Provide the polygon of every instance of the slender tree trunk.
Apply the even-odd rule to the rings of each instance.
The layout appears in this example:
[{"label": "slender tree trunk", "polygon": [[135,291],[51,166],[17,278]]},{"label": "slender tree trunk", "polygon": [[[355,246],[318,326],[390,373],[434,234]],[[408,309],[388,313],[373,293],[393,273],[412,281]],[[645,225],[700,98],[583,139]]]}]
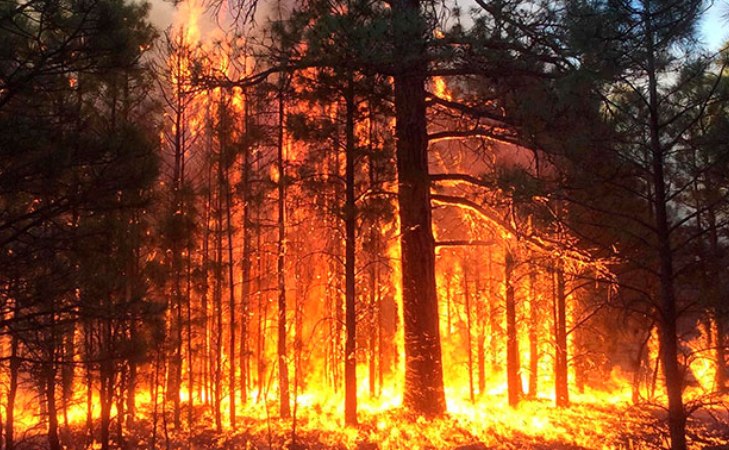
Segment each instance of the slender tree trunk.
[{"label": "slender tree trunk", "polygon": [[217,164],[217,183],[215,237],[215,244],[216,248],[215,255],[216,260],[215,265],[214,276],[215,280],[213,298],[214,305],[215,345],[214,351],[215,357],[213,380],[213,394],[214,416],[216,431],[222,431],[221,405],[222,399],[222,376],[223,330],[223,302],[222,298],[223,292],[223,232],[222,228],[223,218],[223,151],[223,147],[221,144]]},{"label": "slender tree trunk", "polygon": [[660,135],[661,131],[658,92],[658,85],[654,45],[655,36],[652,22],[650,1],[644,0],[647,53],[647,70],[648,74],[650,142],[652,169],[652,183],[654,190],[654,210],[659,262],[660,298],[660,312],[659,317],[661,352],[668,402],[669,429],[672,450],[683,450],[687,448],[685,435],[686,419],[682,395],[683,381],[678,359],[677,312],[674,285],[673,251],[671,245],[671,228],[668,217],[665,172],[665,154]]},{"label": "slender tree trunk", "polygon": [[236,411],[235,407],[236,387],[236,365],[235,361],[236,347],[236,315],[234,275],[233,241],[232,205],[229,169],[226,161],[225,180],[226,213],[228,258],[228,263],[229,315],[229,327],[228,331],[229,335],[229,376],[228,381],[229,403],[229,414],[230,426],[235,430],[236,424]]},{"label": "slender tree trunk", "polygon": [[100,407],[101,411],[100,424],[100,441],[102,450],[109,450],[110,446],[111,409],[114,385],[111,363],[107,354],[101,363],[100,378]]},{"label": "slender tree trunk", "polygon": [[[251,279],[251,257],[250,214],[251,166],[250,155],[252,147],[249,142],[244,149],[241,178],[242,190],[242,235],[243,241],[241,274],[242,278],[241,291],[240,347],[240,398],[243,405],[247,404],[248,396],[249,351],[248,346],[248,323],[250,307]],[[247,140],[250,139],[249,97],[244,92],[244,124]]]},{"label": "slender tree trunk", "polygon": [[472,334],[471,294],[469,288],[467,268],[465,257],[462,262],[464,298],[465,304],[466,324],[467,340],[466,338],[467,356],[467,362],[469,385],[469,394],[471,403],[475,403],[475,397],[473,373],[474,372],[473,363]]},{"label": "slender tree trunk", "polygon": [[[64,440],[68,440],[70,436],[70,429],[68,415],[68,408],[70,405],[73,392],[74,376],[74,364],[65,364],[61,369],[62,398],[63,432],[63,436]],[[69,325],[69,329],[63,333],[63,348],[64,360],[68,361],[72,361],[75,348],[74,336],[75,332],[75,322]]]},{"label": "slender tree trunk", "polygon": [[[45,369],[46,373],[45,381],[46,385],[45,388],[47,412],[48,416],[48,441],[50,450],[62,450],[58,432],[58,411],[56,405],[56,368],[52,358],[50,363],[48,363]],[[56,352],[50,352],[53,354]]]},{"label": "slender tree trunk", "polygon": [[513,274],[515,263],[514,257],[509,249],[505,249],[505,268],[504,277],[506,297],[505,299],[506,307],[507,349],[507,369],[508,401],[510,406],[517,406],[522,395],[522,389],[521,378],[519,373],[520,367],[520,363],[516,319],[516,304]]},{"label": "slender tree trunk", "polygon": [[[15,444],[14,440],[15,418],[15,403],[18,387],[18,378],[20,366],[20,360],[18,356],[19,346],[19,340],[14,332],[11,336],[11,353],[9,363],[9,386],[7,394],[5,433],[5,450],[13,450]],[[16,304],[15,311],[16,318],[18,308]]]},{"label": "slender tree trunk", "polygon": [[484,394],[486,382],[485,363],[486,358],[485,349],[486,321],[486,310],[482,293],[481,284],[481,277],[480,266],[477,262],[476,267],[475,281],[476,305],[476,311],[478,332],[477,341],[477,355],[478,391],[480,395]]},{"label": "slender tree trunk", "polygon": [[194,379],[194,365],[192,340],[193,336],[192,323],[192,274],[193,270],[192,265],[192,257],[193,247],[191,239],[187,246],[186,269],[186,293],[185,297],[186,315],[186,342],[188,386],[188,399],[187,412],[188,430],[191,430],[193,425],[194,397],[195,388]]},{"label": "slender tree trunk", "polygon": [[397,0],[392,4],[396,54],[400,62],[399,69],[395,75],[396,146],[402,266],[402,286],[405,356],[405,381],[404,404],[415,412],[429,416],[441,415],[446,409],[443,379],[435,269],[435,245],[431,224],[430,186],[428,162],[428,146],[426,122],[425,86],[427,67],[424,40],[426,35],[425,22],[421,15],[419,0]]},{"label": "slender tree trunk", "polygon": [[710,289],[710,305],[709,312],[711,323],[708,333],[713,342],[715,365],[715,373],[714,382],[716,392],[722,393],[726,391],[727,387],[726,358],[726,351],[724,339],[724,308],[722,300],[722,293],[720,288],[722,279],[723,278],[719,267],[721,255],[718,232],[714,207],[709,207],[707,213],[711,255],[710,273],[712,278],[712,285]]},{"label": "slender tree trunk", "polygon": [[355,192],[355,153],[356,149],[355,136],[355,114],[354,81],[350,74],[345,96],[346,106],[346,129],[345,182],[346,186],[345,215],[345,311],[346,340],[345,345],[345,424],[352,425],[357,425],[357,390],[356,367],[356,348],[355,275],[356,215]]},{"label": "slender tree trunk", "polygon": [[[86,431],[87,429],[89,444],[93,439],[93,433],[94,435],[92,410],[93,404],[93,377],[91,365],[86,365],[85,371],[86,403]],[[91,359],[93,356],[93,351],[92,328],[90,321],[86,320],[83,325],[84,331],[84,353],[87,359]]]},{"label": "slender tree trunk", "polygon": [[[180,393],[182,374],[182,288],[181,284],[182,280],[181,251],[178,233],[174,232],[172,239],[171,248],[173,286],[172,287],[172,306],[171,311],[174,315],[172,328],[173,344],[173,352],[167,386],[167,394],[173,402],[174,412],[174,427],[179,430],[180,422]],[[177,218],[182,216],[182,163],[184,151],[184,133],[185,125],[183,93],[178,89],[176,93],[174,148],[174,162],[173,169],[171,214]],[[178,76],[184,76],[180,63],[181,58],[177,58],[177,68]]]},{"label": "slender tree trunk", "polygon": [[286,238],[285,227],[286,178],[284,158],[284,137],[285,115],[284,88],[285,80],[282,79],[278,99],[278,131],[277,166],[279,179],[277,184],[278,192],[278,244],[277,267],[278,293],[278,339],[277,348],[279,379],[279,396],[280,404],[279,413],[282,418],[290,417],[289,383],[286,338],[286,290],[285,267]]},{"label": "slender tree trunk", "polygon": [[530,301],[529,332],[530,358],[529,397],[533,399],[537,396],[538,381],[539,355],[538,327],[539,325],[539,307],[537,299],[536,284],[536,271],[533,262],[530,262],[529,267],[529,303]]},{"label": "slender tree trunk", "polygon": [[494,292],[494,280],[493,253],[489,251],[487,264],[488,270],[487,289],[489,300],[489,309],[488,313],[489,319],[490,338],[489,345],[489,356],[491,369],[492,373],[501,370],[498,353],[498,339],[501,332],[499,325],[499,310],[496,305],[498,297]]},{"label": "slender tree trunk", "polygon": [[555,393],[556,405],[559,407],[564,407],[569,405],[568,375],[568,356],[567,341],[566,318],[566,295],[564,274],[560,260],[555,265],[556,286],[555,305],[556,316],[555,319]]},{"label": "slender tree trunk", "polygon": [[258,314],[257,329],[256,362],[257,376],[257,389],[258,387],[256,402],[259,402],[263,397],[266,368],[265,361],[266,343],[264,330],[268,319],[267,303],[263,294],[263,282],[262,278],[264,262],[264,256],[261,255],[262,251],[262,235],[260,223],[260,204],[256,209],[256,220],[258,225],[256,228],[256,249],[258,255],[257,262],[257,276],[256,280],[257,302],[257,316]]},{"label": "slender tree trunk", "polygon": [[[203,235],[201,266],[202,272],[201,314],[202,332],[203,341],[202,346],[203,359],[202,364],[202,386],[201,393],[203,401],[206,405],[210,405],[211,393],[210,387],[211,369],[211,359],[210,349],[211,345],[209,293],[210,240],[212,211],[213,200],[212,197],[213,189],[212,191],[213,166],[212,162],[208,162],[207,179],[207,197],[203,216],[205,221]],[[212,150],[212,145],[209,145],[209,149]]]}]

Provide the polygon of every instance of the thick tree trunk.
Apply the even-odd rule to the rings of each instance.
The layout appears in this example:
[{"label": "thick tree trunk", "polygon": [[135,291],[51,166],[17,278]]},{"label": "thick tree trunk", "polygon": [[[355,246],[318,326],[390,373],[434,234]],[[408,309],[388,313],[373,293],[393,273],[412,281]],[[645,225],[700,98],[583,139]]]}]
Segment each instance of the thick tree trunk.
[{"label": "thick tree trunk", "polygon": [[355,264],[356,226],[355,181],[355,153],[356,149],[355,136],[355,113],[354,82],[350,74],[345,95],[346,109],[346,126],[345,185],[345,314],[346,339],[345,344],[345,424],[352,425],[357,425],[357,389],[356,366],[356,339],[355,284],[356,268]]},{"label": "thick tree trunk", "polygon": [[405,366],[405,382],[404,405],[416,412],[429,416],[439,415],[445,412],[446,408],[443,380],[437,296],[435,274],[435,245],[431,225],[430,187],[428,161],[428,145],[426,125],[425,87],[427,64],[425,49],[425,22],[421,15],[419,0],[396,0],[392,5],[396,40],[395,44],[400,70],[394,75],[396,120],[396,147],[398,178],[398,198],[401,236],[403,317],[404,321]]}]

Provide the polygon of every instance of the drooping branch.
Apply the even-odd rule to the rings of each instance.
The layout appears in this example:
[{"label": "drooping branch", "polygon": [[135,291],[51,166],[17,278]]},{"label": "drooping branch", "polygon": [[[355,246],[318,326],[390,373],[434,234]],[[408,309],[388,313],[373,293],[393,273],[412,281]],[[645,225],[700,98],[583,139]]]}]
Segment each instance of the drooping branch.
[{"label": "drooping branch", "polygon": [[480,246],[482,247],[495,245],[496,243],[495,241],[485,240],[447,240],[443,241],[436,241],[435,246],[438,247],[448,247],[471,246]]},{"label": "drooping branch", "polygon": [[532,232],[526,233],[519,230],[495,212],[488,208],[464,197],[440,194],[431,194],[431,201],[445,205],[459,207],[474,212],[487,221],[491,226],[505,240],[516,240],[522,242],[533,250],[544,253],[552,254],[579,265],[590,265],[603,275],[609,276],[609,272],[605,267],[605,262],[594,258],[593,256],[586,252],[550,238],[538,235]]}]

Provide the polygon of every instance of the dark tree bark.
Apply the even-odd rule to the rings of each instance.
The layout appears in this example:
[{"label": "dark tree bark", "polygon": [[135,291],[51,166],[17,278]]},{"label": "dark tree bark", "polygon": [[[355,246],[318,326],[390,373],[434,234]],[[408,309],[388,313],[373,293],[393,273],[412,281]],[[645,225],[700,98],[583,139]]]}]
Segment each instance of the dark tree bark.
[{"label": "dark tree bark", "polygon": [[354,81],[350,74],[345,94],[346,116],[345,194],[345,325],[346,329],[345,352],[345,424],[352,425],[357,425],[356,333],[355,288],[356,267],[355,265],[356,227],[355,180],[355,153],[356,149],[355,136],[355,114]]},{"label": "dark tree bark", "polygon": [[520,363],[516,319],[516,303],[513,272],[515,265],[514,257],[509,249],[505,249],[504,278],[506,296],[505,300],[506,306],[507,349],[507,371],[508,401],[510,406],[517,406],[522,396],[522,389],[521,378],[519,373],[520,367]]},{"label": "dark tree bark", "polygon": [[467,362],[469,385],[469,396],[471,403],[475,403],[475,397],[473,373],[474,371],[473,365],[472,332],[472,319],[471,306],[472,302],[470,288],[468,281],[467,265],[466,265],[465,258],[462,262],[463,278],[463,291],[465,304],[466,322],[466,329],[467,337],[466,341],[467,353]]},{"label": "dark tree bark", "polygon": [[[58,432],[58,412],[56,404],[56,371],[55,362],[49,362],[51,363],[46,363],[44,385],[48,418],[48,442],[50,450],[62,450]],[[55,355],[53,351],[50,354]]]},{"label": "dark tree bark", "polygon": [[235,405],[236,389],[236,367],[235,363],[236,345],[236,313],[234,275],[233,237],[232,204],[229,168],[226,161],[225,178],[226,216],[227,234],[228,269],[229,311],[229,322],[228,326],[229,342],[228,350],[229,366],[228,388],[229,396],[229,418],[231,427],[235,430],[236,424],[236,409]]},{"label": "dark tree bark", "polygon": [[248,371],[249,367],[248,330],[248,319],[250,307],[251,285],[251,260],[252,256],[250,226],[251,219],[250,214],[251,166],[250,155],[251,151],[250,138],[250,121],[249,98],[244,91],[244,126],[246,141],[244,148],[243,160],[241,177],[242,225],[243,242],[241,276],[242,274],[241,297],[240,343],[240,393],[241,403],[246,405],[248,397]]},{"label": "dark tree bark", "polygon": [[278,195],[277,205],[278,211],[277,229],[278,233],[277,275],[278,287],[278,319],[277,332],[278,336],[277,351],[279,378],[279,413],[282,418],[290,418],[291,412],[289,393],[289,382],[286,337],[287,333],[286,326],[286,289],[285,268],[286,236],[285,223],[286,189],[284,153],[284,141],[285,111],[284,90],[285,80],[282,79],[278,95],[278,134],[277,157],[278,181],[277,185]]},{"label": "dark tree bark", "polygon": [[678,360],[677,311],[674,284],[673,251],[671,245],[671,234],[667,208],[668,202],[667,195],[665,159],[666,153],[661,142],[658,85],[654,43],[655,36],[651,19],[650,4],[645,7],[649,11],[645,16],[649,105],[650,152],[652,161],[652,182],[654,190],[654,213],[659,262],[660,304],[659,323],[661,354],[668,400],[669,428],[672,450],[686,450],[686,438],[685,434],[686,418],[682,397],[683,379]]},{"label": "dark tree bark", "polygon": [[529,329],[529,336],[530,356],[529,365],[530,369],[529,380],[529,397],[533,399],[537,397],[538,381],[539,355],[538,325],[539,327],[539,308],[537,303],[536,280],[536,271],[533,263],[529,264],[529,300],[530,304]]},{"label": "dark tree bark", "polygon": [[404,405],[416,412],[429,416],[441,415],[447,409],[444,392],[435,270],[435,245],[431,225],[430,185],[428,162],[428,145],[426,125],[425,87],[427,64],[425,49],[426,32],[425,21],[421,15],[419,0],[398,0],[392,3],[396,53],[399,69],[394,77],[396,120],[396,149],[398,176],[398,197],[401,237],[402,280],[405,356],[405,382]]},{"label": "dark tree bark", "polygon": [[[215,334],[214,339],[215,344],[214,353],[213,393],[214,415],[216,429],[217,433],[222,431],[222,413],[221,409],[222,395],[222,378],[223,364],[222,360],[223,346],[223,230],[223,200],[224,192],[223,145],[221,144],[219,150],[217,165],[217,184],[215,230],[215,258],[213,302]],[[222,99],[221,101],[221,114],[222,112]]]},{"label": "dark tree bark", "polygon": [[564,272],[560,261],[555,264],[555,275],[556,279],[555,290],[555,354],[555,399],[557,407],[565,407],[569,405],[568,374],[568,360],[567,341],[566,318],[566,292]]},{"label": "dark tree bark", "polygon": [[[20,360],[18,356],[19,346],[19,340],[14,332],[11,336],[11,351],[9,363],[9,385],[7,395],[5,434],[5,450],[13,450],[15,443],[14,439],[15,415],[15,402],[18,389],[18,378],[20,367]],[[17,317],[17,305],[15,306]]]}]

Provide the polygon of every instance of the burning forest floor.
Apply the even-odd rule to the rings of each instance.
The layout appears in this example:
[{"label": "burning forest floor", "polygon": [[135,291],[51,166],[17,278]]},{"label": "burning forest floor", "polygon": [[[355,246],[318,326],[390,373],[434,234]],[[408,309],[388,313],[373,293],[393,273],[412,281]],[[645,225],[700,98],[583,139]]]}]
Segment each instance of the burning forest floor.
[{"label": "burning forest floor", "polygon": [[[187,430],[185,412],[181,432],[176,432],[172,424],[172,415],[158,417],[156,434],[151,419],[139,419],[118,448],[204,449],[356,449],[360,450],[399,449],[443,449],[466,450],[507,449],[668,449],[668,438],[665,423],[665,410],[659,406],[647,403],[637,404],[579,401],[566,408],[556,408],[550,400],[524,400],[516,409],[501,402],[454,405],[445,417],[430,420],[410,415],[400,408],[382,412],[361,412],[359,427],[343,427],[340,412],[316,407],[300,408],[295,421],[277,419],[275,402],[269,402],[268,419],[265,405],[254,405],[241,412],[234,431],[217,432],[209,412],[201,408],[194,411],[198,424]],[[724,402],[718,401],[695,410],[689,419],[687,430],[689,449],[722,450],[729,449],[729,405],[724,397]],[[31,439],[21,448],[35,448]],[[77,442],[87,439],[80,433]]]}]

